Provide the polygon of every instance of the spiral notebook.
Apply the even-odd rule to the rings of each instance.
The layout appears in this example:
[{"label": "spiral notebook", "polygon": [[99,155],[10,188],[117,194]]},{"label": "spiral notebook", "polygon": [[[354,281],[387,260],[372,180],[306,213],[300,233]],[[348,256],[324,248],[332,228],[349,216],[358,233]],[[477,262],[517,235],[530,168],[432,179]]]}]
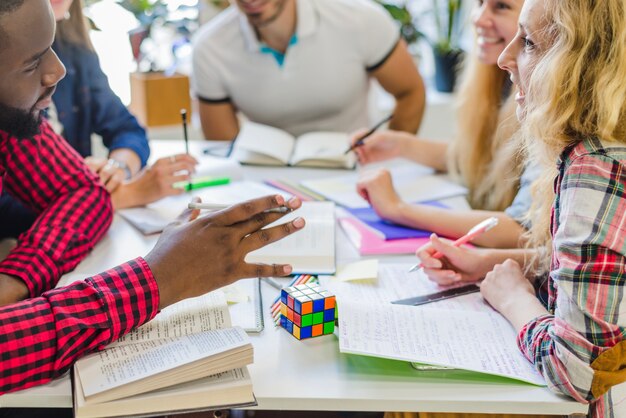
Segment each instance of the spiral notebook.
[{"label": "spiral notebook", "polygon": [[264,324],[260,283],[260,279],[256,278],[243,279],[230,286],[236,287],[238,296],[245,296],[240,298],[236,301],[229,300],[228,292],[226,292],[227,299],[229,303],[229,310],[233,326],[239,326],[249,333],[260,333],[264,328]]}]

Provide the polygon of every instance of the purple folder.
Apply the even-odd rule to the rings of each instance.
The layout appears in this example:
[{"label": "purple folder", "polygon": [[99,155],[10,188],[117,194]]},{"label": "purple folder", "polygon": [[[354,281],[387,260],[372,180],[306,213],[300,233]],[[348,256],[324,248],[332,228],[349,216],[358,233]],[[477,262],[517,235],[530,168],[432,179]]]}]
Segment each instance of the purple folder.
[{"label": "purple folder", "polygon": [[[352,215],[376,231],[386,240],[390,240],[412,238],[421,238],[430,237],[431,231],[416,229],[400,225],[383,219],[378,216],[372,207],[366,208],[346,208]],[[448,208],[447,206],[435,201],[419,203],[442,208]]]}]

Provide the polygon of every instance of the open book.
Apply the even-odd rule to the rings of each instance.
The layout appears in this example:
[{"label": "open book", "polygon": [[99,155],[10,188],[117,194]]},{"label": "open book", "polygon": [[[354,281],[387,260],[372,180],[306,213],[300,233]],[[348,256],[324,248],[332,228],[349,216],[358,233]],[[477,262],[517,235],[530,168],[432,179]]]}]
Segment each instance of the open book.
[{"label": "open book", "polygon": [[303,202],[301,208],[285,216],[275,223],[279,224],[289,221],[297,217],[305,218],[306,224],[302,230],[280,240],[248,254],[245,259],[248,262],[258,262],[267,264],[280,263],[288,263],[292,265],[292,274],[333,274],[336,268],[335,257],[335,206],[333,202]]},{"label": "open book", "polygon": [[235,141],[232,155],[235,159],[244,164],[264,165],[282,165],[333,168],[342,168],[351,169],[355,167],[356,159],[354,153],[344,153],[350,147],[348,134],[335,132],[313,132],[301,135],[297,138],[280,129],[248,121],[244,123]]},{"label": "open book", "polygon": [[407,273],[410,265],[394,264],[379,264],[378,280],[373,282],[343,282],[327,277],[320,277],[320,283],[336,296],[339,309],[338,326],[340,352],[392,359],[438,366],[450,367],[505,377],[542,386],[546,385],[543,378],[519,351],[516,344],[516,332],[507,320],[484,301],[479,292],[420,306],[394,305],[389,302],[394,300],[439,292],[443,288],[428,280],[423,273]]},{"label": "open book", "polygon": [[94,417],[163,414],[167,412],[194,409],[208,409],[256,404],[250,379],[245,366],[253,362],[253,349],[245,332],[240,327],[231,327],[230,318],[223,292],[212,292],[196,298],[185,300],[166,308],[150,322],[124,336],[100,352],[91,354],[79,360],[74,367],[74,400],[76,417]]}]

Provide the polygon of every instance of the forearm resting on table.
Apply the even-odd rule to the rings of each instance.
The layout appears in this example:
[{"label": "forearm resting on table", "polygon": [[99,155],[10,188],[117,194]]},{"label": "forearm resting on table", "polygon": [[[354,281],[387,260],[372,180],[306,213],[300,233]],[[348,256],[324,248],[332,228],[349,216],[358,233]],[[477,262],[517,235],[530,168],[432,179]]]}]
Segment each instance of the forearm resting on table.
[{"label": "forearm resting on table", "polygon": [[522,235],[525,231],[521,225],[503,212],[443,209],[426,205],[414,204],[403,202],[399,208],[397,218],[392,221],[418,229],[430,230],[438,235],[455,239],[464,235],[477,224],[490,217],[498,218],[498,226],[473,240],[474,244],[481,246],[493,248],[520,248],[523,244]]},{"label": "forearm resting on table", "polygon": [[0,274],[0,306],[4,306],[26,299],[29,295],[28,289],[25,283],[20,279],[4,274]]}]

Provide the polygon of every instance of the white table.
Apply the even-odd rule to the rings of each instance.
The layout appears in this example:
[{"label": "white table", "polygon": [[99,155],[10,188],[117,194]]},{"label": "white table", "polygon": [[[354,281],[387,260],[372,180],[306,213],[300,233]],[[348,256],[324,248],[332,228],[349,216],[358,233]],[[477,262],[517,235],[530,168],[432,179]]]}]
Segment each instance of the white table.
[{"label": "white table", "polygon": [[[267,308],[278,293],[275,288],[262,284],[266,328],[262,333],[250,336],[255,350],[255,362],[250,368],[259,409],[306,410],[398,411],[537,414],[563,414],[586,413],[586,407],[567,398],[555,395],[547,389],[523,384],[499,384],[472,373],[432,371],[415,371],[408,363],[339,353],[337,337],[329,336],[300,341],[273,325]],[[88,275],[107,269],[134,257],[145,254],[156,242],[156,237],[144,237],[117,215],[111,229],[95,249],[76,269],[76,273]],[[72,407],[69,378],[65,377],[50,384],[0,397],[0,407]],[[339,171],[311,169],[245,167],[245,177],[250,179],[279,178],[289,176],[289,180],[298,180],[313,176],[335,176]],[[341,264],[358,259],[359,255],[348,241],[342,230],[337,228],[337,263]],[[382,262],[412,261],[412,256],[383,257]],[[194,142],[193,147],[202,145]]]}]

